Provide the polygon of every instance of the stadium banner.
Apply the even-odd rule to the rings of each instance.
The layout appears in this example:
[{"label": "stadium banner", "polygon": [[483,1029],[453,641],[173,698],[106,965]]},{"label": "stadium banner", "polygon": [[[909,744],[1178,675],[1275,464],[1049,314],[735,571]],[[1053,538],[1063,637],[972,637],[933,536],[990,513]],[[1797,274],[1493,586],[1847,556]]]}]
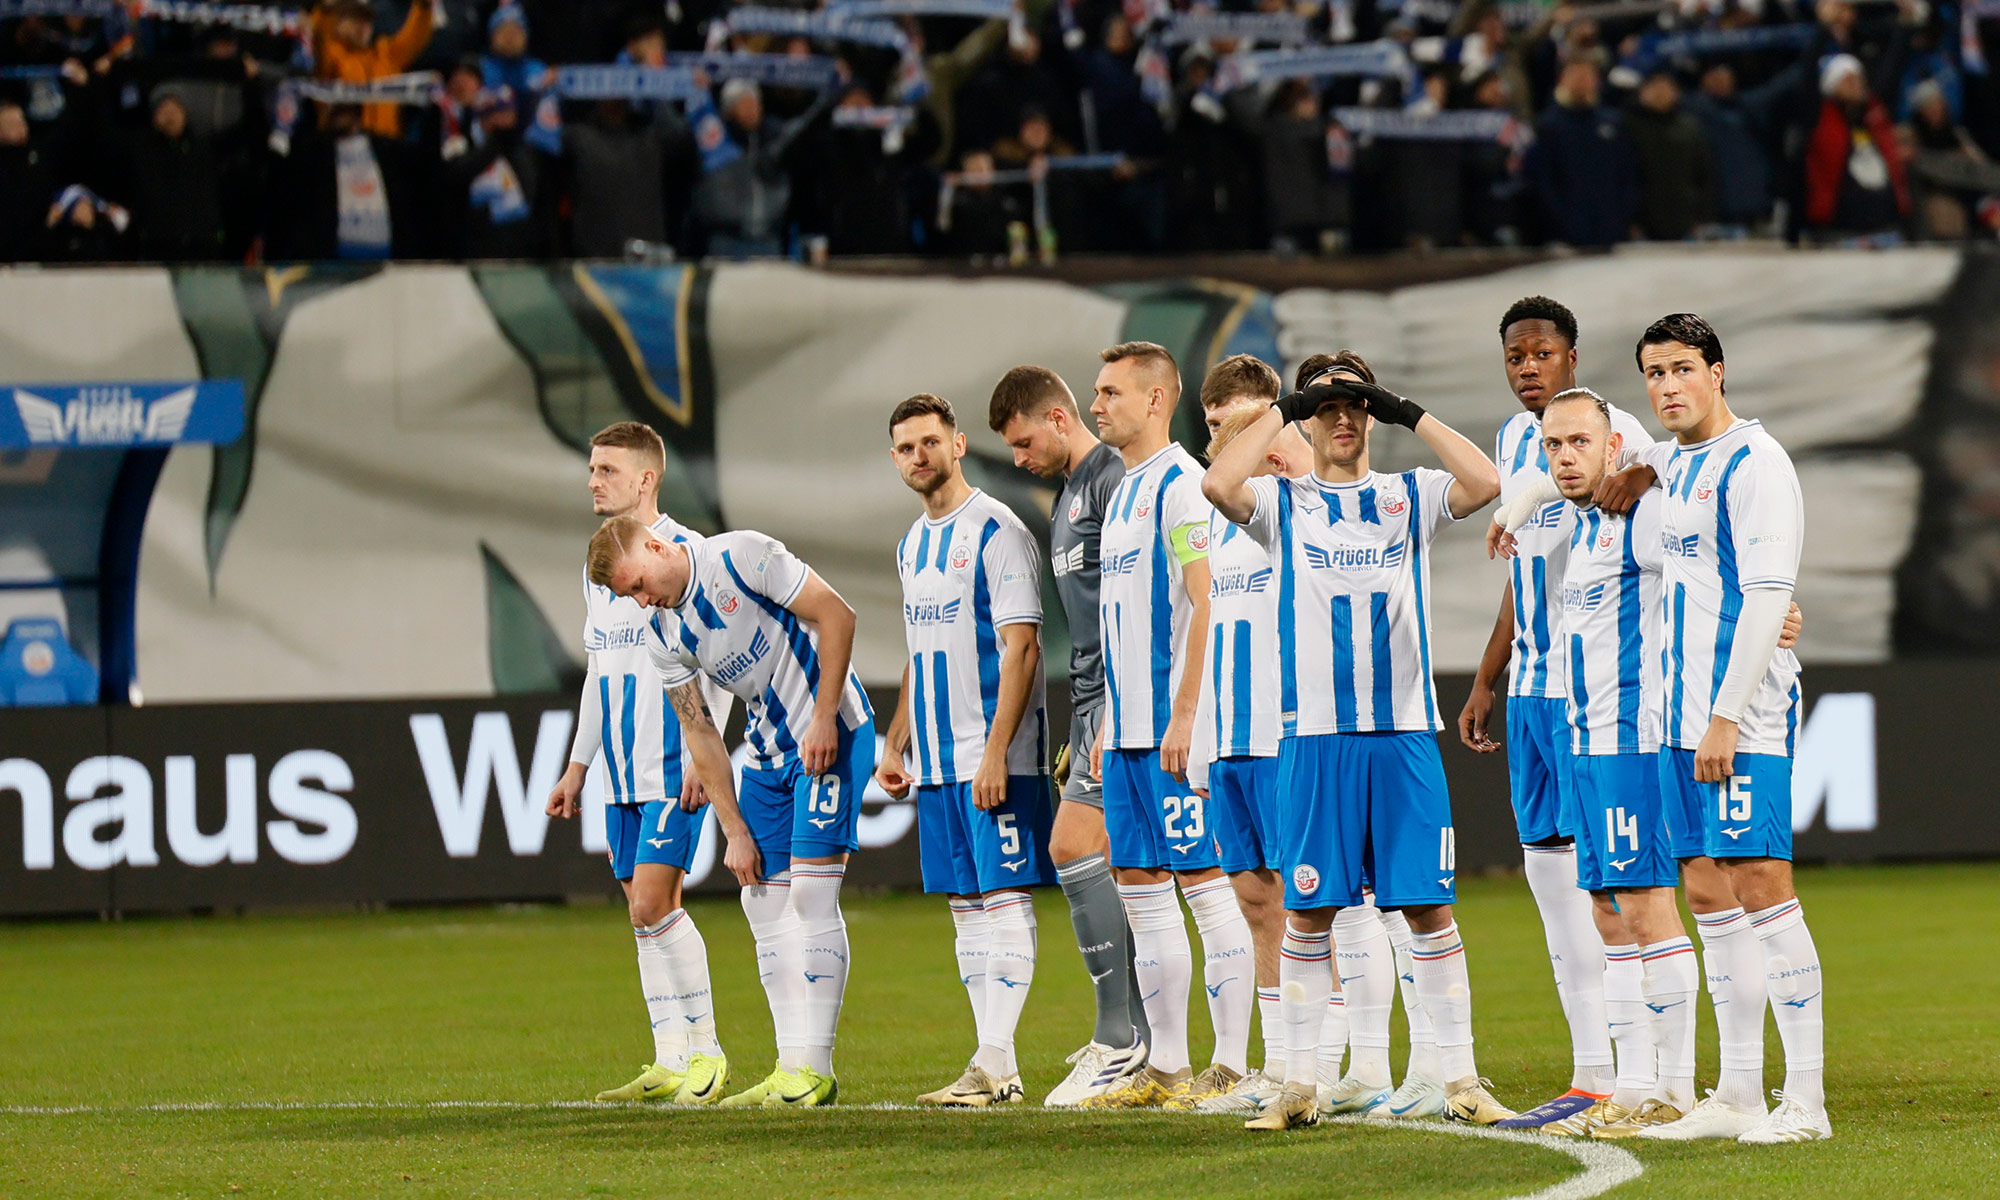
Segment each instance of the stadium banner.
[{"label": "stadium banner", "polygon": [[242,436],[244,425],[244,389],[240,380],[216,380],[179,383],[39,384],[18,385],[7,389],[11,403],[0,403],[0,449],[89,448],[109,449],[189,443],[227,444]]},{"label": "stadium banner", "polygon": [[[181,911],[239,907],[545,900],[616,894],[607,866],[601,809],[593,804],[576,820],[549,819],[543,801],[565,767],[575,712],[573,693],[501,699],[79,708],[0,711],[0,915]],[[1956,700],[1990,684],[1991,665],[1974,661],[1810,670],[1793,788],[1797,856],[1806,861],[1941,859],[2000,855],[2000,811],[1963,802],[1991,784],[1978,710]],[[1502,755],[1478,756],[1441,734],[1453,796],[1460,871],[1512,869],[1520,862]],[[914,804],[892,800],[872,784],[866,791],[848,881],[860,887],[920,887]],[[721,840],[711,815],[688,877],[695,892],[728,892],[735,885],[720,863]],[[1455,714],[1470,684],[1467,676],[1439,679],[1440,705]],[[890,711],[894,695],[877,689],[871,697],[878,714]],[[603,782],[593,771],[585,797],[601,803]]]}]

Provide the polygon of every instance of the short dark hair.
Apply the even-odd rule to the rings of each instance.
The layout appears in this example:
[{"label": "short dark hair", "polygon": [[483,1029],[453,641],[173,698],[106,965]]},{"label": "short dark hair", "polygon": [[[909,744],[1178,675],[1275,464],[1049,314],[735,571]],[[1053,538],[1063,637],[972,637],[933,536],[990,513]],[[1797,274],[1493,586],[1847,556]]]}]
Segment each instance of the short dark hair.
[{"label": "short dark hair", "polygon": [[1568,307],[1553,299],[1539,294],[1518,299],[1504,313],[1499,326],[1499,333],[1504,343],[1508,329],[1515,323],[1526,320],[1539,320],[1551,322],[1573,350],[1578,342],[1578,327],[1576,317]]},{"label": "short dark hair", "polygon": [[1679,342],[1700,352],[1705,364],[1712,366],[1724,362],[1723,349],[1719,337],[1713,328],[1704,318],[1692,313],[1676,313],[1662,317],[1649,325],[1635,346],[1635,362],[1643,368],[1642,353],[1645,346]]},{"label": "short dark hair", "polygon": [[1368,363],[1356,352],[1350,349],[1343,349],[1331,354],[1322,353],[1311,355],[1299,365],[1295,378],[1295,389],[1302,390],[1313,380],[1331,371],[1344,370],[1357,376],[1365,382],[1372,384],[1376,382],[1376,377]]},{"label": "short dark hair", "polygon": [[1251,354],[1236,354],[1223,359],[1210,368],[1201,386],[1200,401],[1204,409],[1211,409],[1238,397],[1247,397],[1274,402],[1283,388],[1276,370]]},{"label": "short dark hair", "polygon": [[942,398],[928,393],[918,393],[900,402],[891,413],[888,426],[892,435],[895,427],[907,420],[926,415],[936,416],[947,429],[955,431],[957,427],[955,413],[950,403]]},{"label": "short dark hair", "polygon": [[657,473],[663,474],[665,465],[665,446],[660,434],[649,425],[636,421],[620,421],[607,426],[592,437],[589,444],[593,447],[614,447],[638,453],[643,462]]},{"label": "short dark hair", "polygon": [[1181,388],[1179,368],[1171,352],[1159,344],[1146,341],[1128,341],[1111,346],[1100,352],[1100,359],[1107,364],[1128,360],[1132,360],[1161,372],[1170,383],[1173,399],[1178,400]]},{"label": "short dark hair", "polygon": [[1038,365],[1023,365],[1009,369],[995,385],[989,404],[989,425],[994,432],[1000,433],[1015,416],[1038,417],[1056,404],[1066,408],[1073,417],[1078,415],[1073,395],[1056,372]]}]

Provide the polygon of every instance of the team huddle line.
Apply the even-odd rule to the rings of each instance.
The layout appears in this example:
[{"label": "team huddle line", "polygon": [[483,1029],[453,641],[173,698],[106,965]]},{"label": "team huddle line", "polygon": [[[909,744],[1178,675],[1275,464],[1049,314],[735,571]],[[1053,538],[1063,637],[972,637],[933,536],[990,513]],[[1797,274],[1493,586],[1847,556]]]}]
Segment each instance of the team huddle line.
[{"label": "team huddle line", "polygon": [[[586,571],[588,671],[570,766],[548,801],[551,814],[574,815],[588,765],[603,754],[612,863],[629,899],[656,1061],[597,1099],[798,1108],[837,1100],[833,1050],[850,958],[839,893],[867,781],[916,803],[925,890],[948,895],[958,972],[973,1013],[976,1047],[960,1076],[919,1103],[977,1108],[1025,1099],[1013,1042],[1037,966],[1033,887],[1060,885],[1095,998],[1095,1026],[1045,1105],[1233,1113],[1256,1131],[1315,1125],[1323,1114],[1449,1119],[1570,1136],[1777,1143],[1826,1138],[1819,960],[1791,882],[1790,781],[1799,710],[1796,584],[1804,512],[1792,462],[1760,425],[1729,410],[1720,337],[1692,313],[1655,321],[1634,353],[1662,439],[1576,380],[1578,324],[1566,306],[1539,295],[1514,303],[1499,323],[1506,379],[1519,405],[1488,453],[1377,377],[1353,350],[1310,356],[1288,390],[1270,365],[1240,354],[1212,366],[1199,396],[1211,435],[1205,465],[1170,436],[1182,377],[1163,346],[1133,341],[1103,350],[1086,421],[1070,388],[1046,367],[1015,367],[994,386],[987,417],[1021,466],[1059,484],[1048,554],[1071,637],[1069,730],[1052,737],[1043,700],[1041,549],[1017,514],[964,478],[966,439],[950,402],[919,393],[889,413],[891,460],[924,509],[895,548],[909,654],[878,756],[874,713],[850,666],[856,614],[786,546],[754,530],[700,536],[656,510],[665,449],[650,427],[623,421],[592,439],[591,488],[599,516]],[[1454,918],[1456,847],[1431,654],[1432,540],[1498,500],[1486,548],[1508,564],[1495,626],[1457,728],[1467,748],[1501,753],[1488,725],[1503,675],[1511,801],[1573,1048],[1571,1089],[1517,1114],[1477,1071],[1465,946]],[[716,1034],[705,947],[680,898],[705,804],[713,806],[751,930],[776,1036],[776,1068],[738,1093]],[[1694,1004],[1704,964],[1720,1032],[1718,1085],[1696,1102]],[[1441,465],[1385,474],[1371,467],[1370,434],[1382,422],[1410,428]],[[1194,916],[1216,1049],[1198,1072],[1187,1038],[1194,964],[1181,898]],[[1767,1109],[1761,1066],[1767,1007],[1785,1045],[1786,1085]],[[735,779],[718,728],[731,701],[744,702],[749,763]],[[1400,993],[1412,1047],[1400,1085],[1389,1064],[1390,1016]],[[1681,923],[1677,886],[1697,919],[1703,962]],[[1262,1062],[1248,1064],[1253,1010],[1262,1029]]]}]

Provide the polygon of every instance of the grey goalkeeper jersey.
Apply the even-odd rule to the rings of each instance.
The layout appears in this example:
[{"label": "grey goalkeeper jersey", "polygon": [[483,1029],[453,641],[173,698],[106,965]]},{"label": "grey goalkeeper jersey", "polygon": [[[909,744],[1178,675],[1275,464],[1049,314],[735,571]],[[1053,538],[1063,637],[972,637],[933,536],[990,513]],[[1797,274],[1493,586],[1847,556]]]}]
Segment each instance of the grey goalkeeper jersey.
[{"label": "grey goalkeeper jersey", "polygon": [[1065,615],[1071,644],[1070,693],[1072,711],[1081,712],[1096,707],[1103,699],[1105,680],[1099,633],[1099,544],[1101,521],[1110,497],[1126,474],[1121,454],[1109,445],[1099,444],[1067,478],[1054,506],[1050,543],[1053,575]]}]

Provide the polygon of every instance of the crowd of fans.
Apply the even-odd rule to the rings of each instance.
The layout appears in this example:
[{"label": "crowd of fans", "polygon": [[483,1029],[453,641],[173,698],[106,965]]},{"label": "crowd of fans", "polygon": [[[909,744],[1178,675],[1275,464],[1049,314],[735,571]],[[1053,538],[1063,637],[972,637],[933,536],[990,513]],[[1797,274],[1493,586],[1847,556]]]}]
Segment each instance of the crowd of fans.
[{"label": "crowd of fans", "polygon": [[[1982,45],[1985,0],[1790,3],[1785,0],[1621,0],[1584,6],[1474,0],[1231,0],[1248,23],[1200,26],[1168,0],[1016,0],[1008,14],[877,4],[869,41],[732,27],[727,0],[338,0],[228,23],[141,5],[106,15],[107,0],[0,0],[0,260],[155,261],[693,255],[1146,253],[1257,250],[1315,253],[1433,247],[1779,236],[1820,243],[1992,237],[2000,222],[2000,113]],[[556,85],[563,64],[693,65],[694,95],[576,95]],[[743,77],[727,64],[740,51],[831,66],[825,85]],[[411,91],[369,103],[300,80],[378,86],[386,79]],[[1258,18],[1292,20],[1305,37],[1254,44]],[[1285,66],[1286,51],[1321,51],[1316,65]],[[760,9],[819,9],[795,0],[763,0]]]}]

